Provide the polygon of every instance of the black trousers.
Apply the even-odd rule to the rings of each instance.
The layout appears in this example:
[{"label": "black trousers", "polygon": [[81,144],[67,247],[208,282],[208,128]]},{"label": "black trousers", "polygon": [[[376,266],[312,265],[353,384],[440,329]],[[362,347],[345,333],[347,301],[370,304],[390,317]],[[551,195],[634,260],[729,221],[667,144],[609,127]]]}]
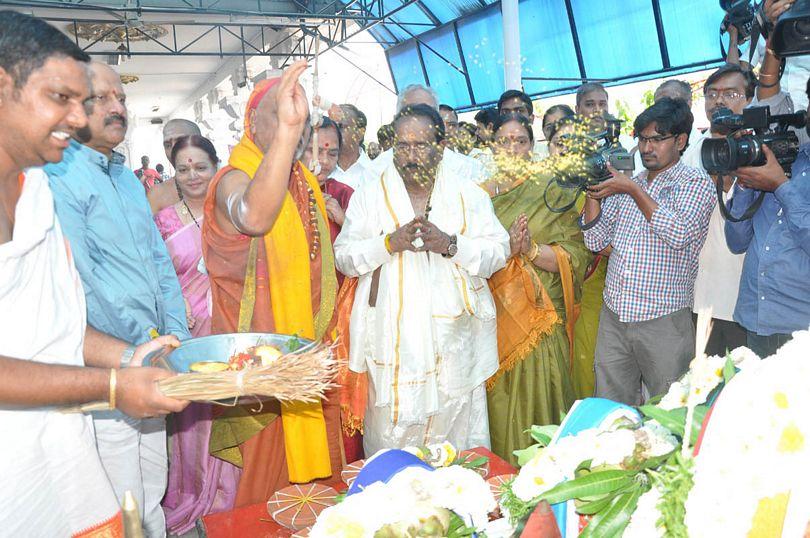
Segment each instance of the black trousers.
[{"label": "black trousers", "polygon": [[[741,326],[735,322],[713,318],[711,333],[705,351],[708,356],[724,356],[730,351],[742,346],[748,346],[747,331]],[[697,314],[693,314],[693,322],[697,325]]]}]

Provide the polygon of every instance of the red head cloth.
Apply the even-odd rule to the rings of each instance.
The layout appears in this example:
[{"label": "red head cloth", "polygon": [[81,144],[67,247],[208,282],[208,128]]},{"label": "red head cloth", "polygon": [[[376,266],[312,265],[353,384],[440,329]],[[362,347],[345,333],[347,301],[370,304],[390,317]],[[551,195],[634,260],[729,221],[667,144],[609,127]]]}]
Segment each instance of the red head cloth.
[{"label": "red head cloth", "polygon": [[244,118],[244,134],[252,141],[253,137],[251,133],[251,124],[252,114],[258,107],[262,99],[272,87],[278,84],[282,78],[277,77],[263,80],[256,84],[248,100]]}]

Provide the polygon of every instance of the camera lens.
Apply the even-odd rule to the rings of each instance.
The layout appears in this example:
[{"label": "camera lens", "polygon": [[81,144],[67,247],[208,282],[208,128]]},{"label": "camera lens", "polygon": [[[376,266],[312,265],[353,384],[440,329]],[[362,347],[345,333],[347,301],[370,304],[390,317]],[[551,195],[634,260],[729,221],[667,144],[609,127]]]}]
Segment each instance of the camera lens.
[{"label": "camera lens", "polygon": [[786,29],[786,38],[797,41],[810,41],[810,20],[806,19],[800,19],[792,22],[791,27]]},{"label": "camera lens", "polygon": [[701,150],[701,158],[705,169],[710,173],[728,173],[740,167],[749,166],[759,166],[765,163],[765,157],[761,146],[761,142],[755,135],[745,135],[738,138],[710,139],[704,141]]}]

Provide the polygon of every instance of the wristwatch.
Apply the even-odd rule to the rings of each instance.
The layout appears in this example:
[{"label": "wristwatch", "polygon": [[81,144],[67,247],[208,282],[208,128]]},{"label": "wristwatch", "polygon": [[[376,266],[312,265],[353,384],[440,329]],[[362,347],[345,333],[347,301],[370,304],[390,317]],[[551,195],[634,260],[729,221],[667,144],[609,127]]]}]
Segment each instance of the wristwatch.
[{"label": "wristwatch", "polygon": [[133,358],[136,350],[135,346],[130,345],[123,351],[121,357],[119,367],[124,368],[128,367]]},{"label": "wristwatch", "polygon": [[457,240],[457,236],[454,234],[449,237],[449,244],[445,253],[441,255],[446,258],[451,258],[455,256],[458,251]]}]

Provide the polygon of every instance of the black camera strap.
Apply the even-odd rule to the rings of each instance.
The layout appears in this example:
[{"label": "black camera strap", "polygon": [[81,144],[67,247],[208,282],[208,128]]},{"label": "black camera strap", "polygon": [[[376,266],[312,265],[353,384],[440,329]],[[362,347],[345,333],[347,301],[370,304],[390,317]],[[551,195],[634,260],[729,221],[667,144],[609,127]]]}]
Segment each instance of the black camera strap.
[{"label": "black camera strap", "polygon": [[552,178],[547,184],[544,190],[543,197],[546,206],[552,213],[564,213],[574,207],[579,196],[584,190],[579,187],[570,190],[576,190],[570,202],[561,207],[553,206],[548,202],[548,195],[549,189],[553,183],[557,182]]},{"label": "black camera strap", "polygon": [[734,222],[741,222],[752,218],[754,214],[758,211],[764,200],[765,192],[760,191],[759,195],[755,201],[748,207],[741,217],[737,218],[732,215],[731,212],[734,200],[733,198],[728,201],[728,208],[727,208],[723,198],[724,191],[723,186],[723,175],[718,175],[715,183],[719,208],[722,215],[727,221]]},{"label": "black camera strap", "polygon": [[601,220],[602,214],[602,209],[600,203],[599,212],[596,217],[587,224],[583,224],[584,212],[577,221],[581,230],[584,231],[590,230],[592,228]]}]

